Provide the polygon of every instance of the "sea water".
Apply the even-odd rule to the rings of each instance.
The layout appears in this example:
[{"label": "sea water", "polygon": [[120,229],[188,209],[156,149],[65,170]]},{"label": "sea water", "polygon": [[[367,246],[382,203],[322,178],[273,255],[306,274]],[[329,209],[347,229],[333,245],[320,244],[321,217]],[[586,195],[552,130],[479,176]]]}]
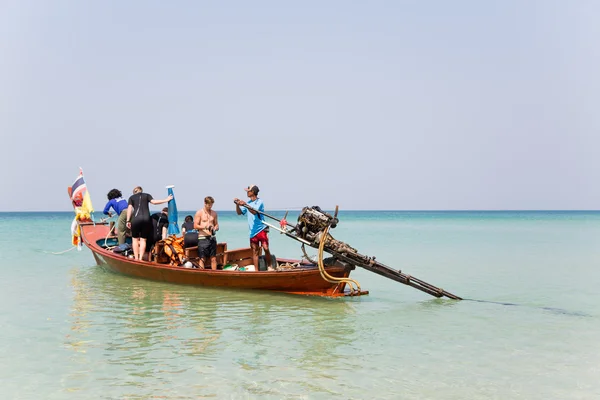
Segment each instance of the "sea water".
[{"label": "sea water", "polygon": [[[262,292],[193,287],[155,282],[114,274],[96,265],[90,250],[69,250],[72,213],[0,213],[1,328],[0,399],[187,399],[208,398],[245,399],[600,399],[600,212],[441,212],[357,211],[340,213],[340,222],[332,235],[381,262],[467,299],[462,301],[436,299],[414,289],[358,268],[352,275],[370,295],[356,298],[329,299]],[[220,212],[219,241],[227,241],[229,248],[248,246],[246,219],[231,212]],[[271,250],[279,257],[301,258],[300,244],[271,230]]]}]

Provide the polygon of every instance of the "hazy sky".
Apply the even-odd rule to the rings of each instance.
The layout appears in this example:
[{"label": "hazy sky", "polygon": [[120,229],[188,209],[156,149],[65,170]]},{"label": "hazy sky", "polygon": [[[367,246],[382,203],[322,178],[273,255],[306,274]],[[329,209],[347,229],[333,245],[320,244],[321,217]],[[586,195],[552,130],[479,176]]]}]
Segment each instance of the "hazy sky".
[{"label": "hazy sky", "polygon": [[267,209],[297,208],[307,205],[346,209],[597,209],[600,204],[600,43],[600,2],[580,0],[364,1],[59,1],[0,0],[0,131],[3,155],[0,159],[0,211],[71,210],[66,191],[82,166],[95,208],[102,210],[111,187],[120,188],[128,196],[137,184],[158,199],[166,196],[165,185],[174,184],[178,207],[183,210],[201,208],[204,196],[213,195],[217,211],[233,209],[232,197],[243,197],[245,185],[257,183]]}]

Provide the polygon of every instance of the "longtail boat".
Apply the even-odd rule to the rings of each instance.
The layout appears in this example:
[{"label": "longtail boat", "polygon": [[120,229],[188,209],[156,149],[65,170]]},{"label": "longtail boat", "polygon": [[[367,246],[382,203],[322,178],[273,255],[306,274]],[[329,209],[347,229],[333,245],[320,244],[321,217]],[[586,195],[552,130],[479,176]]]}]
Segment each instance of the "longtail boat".
[{"label": "longtail boat", "polygon": [[[343,278],[348,278],[355,266],[339,260],[326,260],[325,272],[329,275],[342,280],[331,282],[323,279],[318,265],[307,261],[277,258],[278,269],[262,271],[218,270],[191,268],[152,261],[137,261],[115,252],[110,248],[115,246],[114,238],[109,236],[110,229],[108,223],[79,222],[83,244],[90,249],[97,263],[111,271],[129,276],[170,283],[242,289],[256,289],[307,295],[333,297],[368,294],[368,291],[346,291],[347,282]],[[240,268],[252,264],[252,248],[244,248],[227,250],[226,243],[219,243],[217,247],[217,260],[220,267],[229,264],[236,264]],[[193,258],[195,248],[186,249],[188,257]]]},{"label": "longtail boat", "polygon": [[[359,267],[412,287],[438,298],[444,297],[456,300],[462,299],[449,292],[376,261],[375,257],[365,256],[347,244],[333,238],[329,232],[339,223],[337,206],[333,216],[317,206],[303,208],[295,225],[288,223],[285,216],[280,219],[246,205],[249,210],[279,222],[279,227],[263,220],[265,225],[301,243],[305,259],[299,260],[271,257],[272,265],[267,267],[265,260],[252,270],[253,259],[251,247],[228,250],[226,243],[217,243],[217,270],[198,268],[197,247],[176,249],[177,239],[183,244],[183,239],[173,235],[164,240],[157,242],[151,254],[145,254],[146,260],[135,260],[122,253],[114,252],[118,240],[111,235],[112,229],[107,222],[94,222],[93,210],[81,168],[80,173],[73,185],[68,190],[76,215],[72,225],[73,245],[85,244],[91,251],[97,263],[114,272],[130,276],[171,283],[239,289],[256,289],[296,294],[332,297],[365,295],[370,292],[361,289],[360,284],[349,276],[351,271]],[[306,254],[305,245],[318,249],[317,259],[313,260]],[[324,258],[326,252],[333,257]]]}]

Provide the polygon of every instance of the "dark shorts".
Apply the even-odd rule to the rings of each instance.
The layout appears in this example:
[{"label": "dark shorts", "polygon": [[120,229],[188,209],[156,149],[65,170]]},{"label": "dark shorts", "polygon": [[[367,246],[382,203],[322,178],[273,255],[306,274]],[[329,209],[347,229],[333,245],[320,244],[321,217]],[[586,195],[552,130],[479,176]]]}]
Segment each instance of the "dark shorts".
[{"label": "dark shorts", "polygon": [[268,235],[266,231],[267,230],[263,230],[258,233],[258,234],[251,238],[250,239],[250,243],[258,244],[262,243],[262,245],[267,245],[268,247],[269,242]]},{"label": "dark shorts", "polygon": [[212,257],[216,256],[217,241],[215,236],[208,238],[198,238],[198,257],[202,258],[207,257]]},{"label": "dark shorts", "polygon": [[153,225],[151,220],[135,220],[135,219],[131,221],[131,234],[133,238],[143,238],[148,239],[153,237]]}]

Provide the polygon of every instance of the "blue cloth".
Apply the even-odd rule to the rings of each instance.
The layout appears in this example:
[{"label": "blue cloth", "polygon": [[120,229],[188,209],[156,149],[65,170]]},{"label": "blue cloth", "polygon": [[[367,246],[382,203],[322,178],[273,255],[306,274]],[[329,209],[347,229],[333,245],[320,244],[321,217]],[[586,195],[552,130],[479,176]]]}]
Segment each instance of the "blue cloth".
[{"label": "blue cloth", "polygon": [[[248,209],[244,207],[240,207],[242,214],[247,215],[250,234],[250,238],[255,236],[267,227],[262,221],[264,217],[260,214],[252,214]],[[259,198],[255,199],[257,200],[247,202],[248,206],[252,207],[254,209],[264,212],[264,205],[263,201]]]},{"label": "blue cloth", "polygon": [[111,199],[106,205],[103,212],[107,216],[111,207],[112,207],[116,214],[120,215],[122,211],[126,210],[128,206],[128,201],[120,197],[119,198]]},{"label": "blue cloth", "polygon": [[173,197],[168,203],[168,216],[169,220],[168,231],[168,235],[179,234],[180,232],[178,225],[178,212],[175,199],[173,189],[168,187],[168,195],[173,195]]}]

